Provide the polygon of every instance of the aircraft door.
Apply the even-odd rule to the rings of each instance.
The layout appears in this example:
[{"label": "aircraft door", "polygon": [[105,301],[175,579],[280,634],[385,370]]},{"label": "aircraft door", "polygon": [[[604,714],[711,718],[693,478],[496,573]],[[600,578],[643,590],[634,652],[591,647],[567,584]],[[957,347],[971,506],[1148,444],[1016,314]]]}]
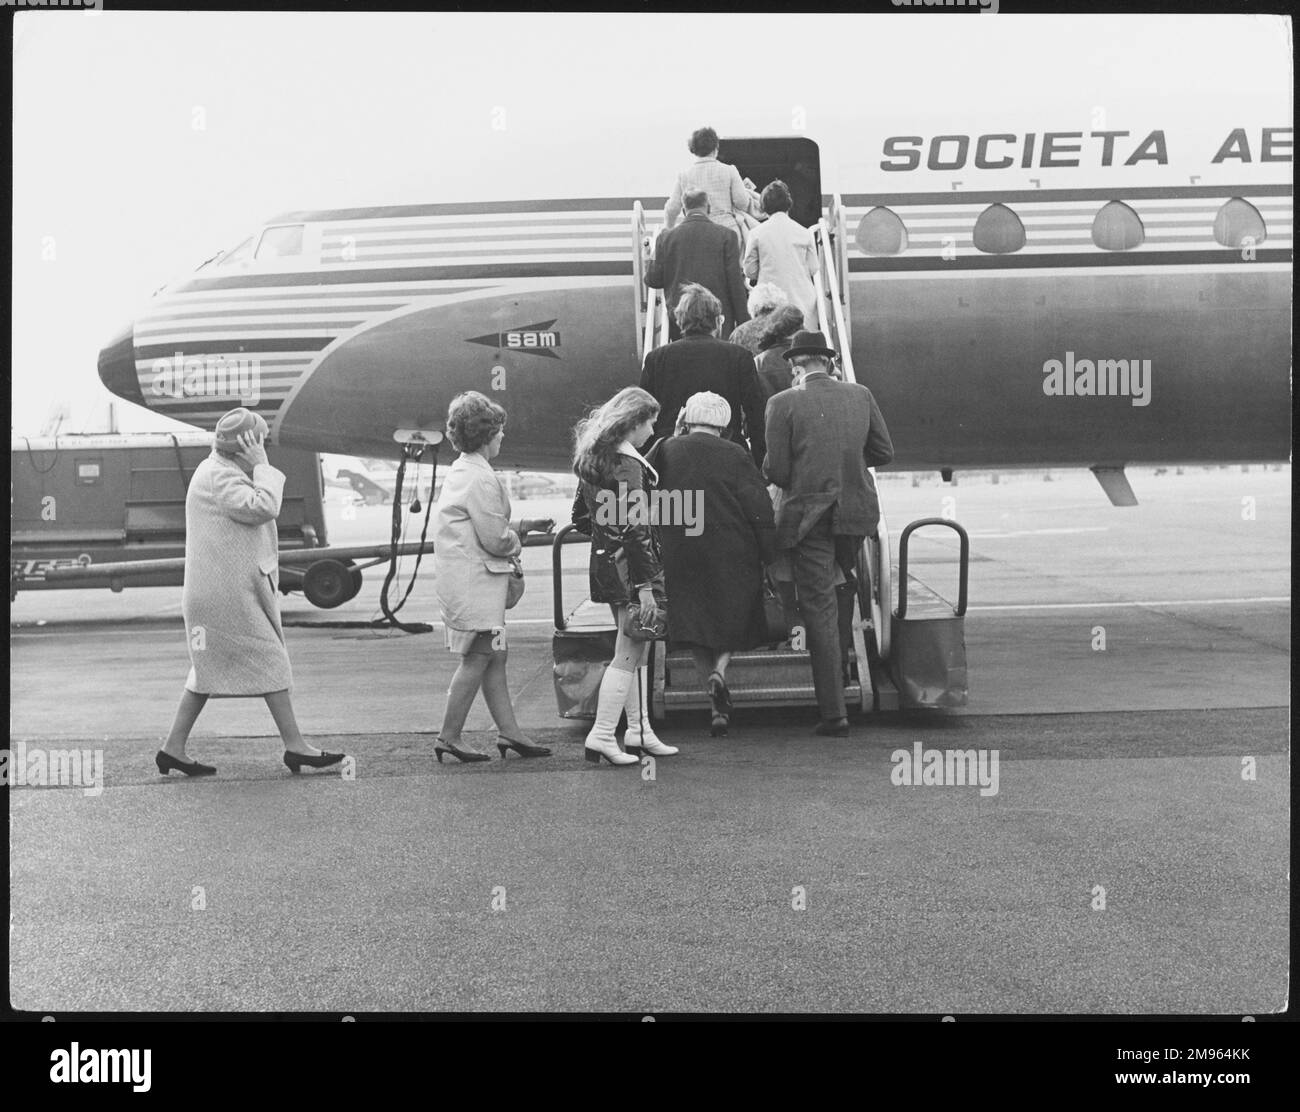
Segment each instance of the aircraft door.
[{"label": "aircraft door", "polygon": [[754,182],[759,192],[773,180],[783,180],[789,188],[792,198],[791,218],[805,227],[812,227],[821,219],[823,211],[818,146],[813,140],[800,136],[774,138],[721,138],[719,145],[719,160],[736,166],[743,178],[747,177]]}]

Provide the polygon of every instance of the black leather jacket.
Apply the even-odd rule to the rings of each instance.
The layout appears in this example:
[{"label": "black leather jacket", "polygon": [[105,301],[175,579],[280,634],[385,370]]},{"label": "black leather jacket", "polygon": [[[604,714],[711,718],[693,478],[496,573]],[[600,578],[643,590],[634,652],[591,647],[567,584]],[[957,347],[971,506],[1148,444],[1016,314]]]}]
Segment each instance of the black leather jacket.
[{"label": "black leather jacket", "polygon": [[[648,522],[651,483],[649,472],[638,459],[620,454],[611,484],[604,488],[581,480],[571,516],[573,523],[593,539],[589,572],[592,601],[620,604],[636,601],[638,587],[647,584],[663,585],[658,530]],[[628,493],[626,499],[619,500],[623,489]]]}]

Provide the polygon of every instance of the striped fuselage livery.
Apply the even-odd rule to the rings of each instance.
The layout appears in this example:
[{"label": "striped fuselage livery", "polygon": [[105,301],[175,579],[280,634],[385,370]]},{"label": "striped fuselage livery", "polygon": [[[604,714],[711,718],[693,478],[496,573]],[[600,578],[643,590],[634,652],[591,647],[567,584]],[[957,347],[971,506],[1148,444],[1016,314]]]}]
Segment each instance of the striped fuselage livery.
[{"label": "striped fuselage livery", "polygon": [[[1289,452],[1292,186],[1243,182],[1227,186],[844,195],[850,332],[856,376],[876,393],[896,444],[895,468],[930,468],[1285,459]],[[161,291],[128,332],[101,354],[101,378],[122,397],[206,429],[232,405],[247,404],[264,414],[278,443],[317,450],[394,456],[396,429],[443,429],[449,399],[471,388],[497,398],[510,414],[501,465],[557,470],[569,467],[572,426],[584,410],[639,379],[635,317],[633,197],[613,198],[417,205],[289,213],[270,222],[247,243]],[[1091,390],[1050,391],[1046,367],[1086,361],[1148,365],[1148,399]],[[663,197],[641,199],[651,224],[662,218]]]}]

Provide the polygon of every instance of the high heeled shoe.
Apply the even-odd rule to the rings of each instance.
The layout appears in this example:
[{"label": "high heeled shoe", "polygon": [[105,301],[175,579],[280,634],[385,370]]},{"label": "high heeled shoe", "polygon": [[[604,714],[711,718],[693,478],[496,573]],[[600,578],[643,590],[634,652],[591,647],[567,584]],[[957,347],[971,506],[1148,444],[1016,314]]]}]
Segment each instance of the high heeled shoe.
[{"label": "high heeled shoe", "polygon": [[501,758],[505,759],[508,750],[514,750],[522,757],[528,758],[535,757],[542,757],[551,755],[551,749],[546,747],[516,739],[509,738],[503,735],[499,735],[497,745]]},{"label": "high heeled shoe", "polygon": [[707,690],[712,706],[712,712],[715,717],[720,716],[729,718],[733,710],[731,696],[721,672],[713,671],[707,679]]},{"label": "high heeled shoe", "polygon": [[438,763],[442,764],[443,754],[450,754],[462,762],[471,763],[491,760],[490,755],[470,750],[459,749],[449,742],[445,743],[439,738],[435,748],[435,753]]},{"label": "high heeled shoe", "polygon": [[155,755],[155,762],[159,772],[164,775],[173,770],[181,771],[188,776],[203,776],[214,775],[217,771],[214,766],[205,765],[196,761],[186,762],[180,760],[161,750]]},{"label": "high heeled shoe", "polygon": [[322,751],[319,755],[301,754],[292,751],[286,750],[283,756],[284,763],[293,774],[298,774],[303,766],[315,768],[324,768],[344,760],[345,754]]}]

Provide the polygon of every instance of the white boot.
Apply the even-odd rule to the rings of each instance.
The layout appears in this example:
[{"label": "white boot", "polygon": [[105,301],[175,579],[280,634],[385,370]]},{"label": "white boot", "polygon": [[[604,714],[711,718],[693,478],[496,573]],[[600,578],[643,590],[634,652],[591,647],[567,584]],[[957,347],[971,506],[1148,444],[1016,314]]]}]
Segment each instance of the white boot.
[{"label": "white boot", "polygon": [[636,681],[631,685],[624,703],[628,725],[624,740],[626,752],[639,754],[643,751],[654,756],[665,756],[679,753],[678,748],[664,744],[653,731],[650,721],[648,701],[648,666],[641,666],[636,673]]},{"label": "white boot", "polygon": [[639,758],[625,753],[619,748],[615,732],[620,715],[623,710],[629,688],[633,682],[633,673],[615,669],[611,666],[606,668],[600,685],[596,721],[586,738],[584,754],[587,760],[598,764],[602,756],[613,765],[639,765]]}]

